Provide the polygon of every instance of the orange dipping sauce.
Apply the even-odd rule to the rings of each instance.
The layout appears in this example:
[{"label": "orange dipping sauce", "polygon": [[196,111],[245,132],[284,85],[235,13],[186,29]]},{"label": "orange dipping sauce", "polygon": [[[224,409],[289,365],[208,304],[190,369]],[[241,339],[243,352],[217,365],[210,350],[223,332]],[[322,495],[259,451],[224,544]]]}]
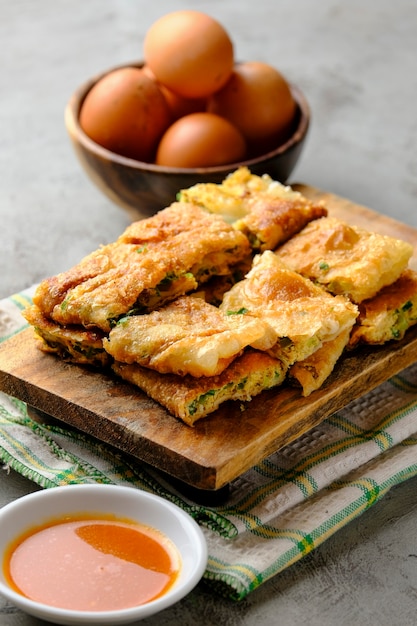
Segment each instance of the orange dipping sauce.
[{"label": "orange dipping sauce", "polygon": [[178,576],[180,568],[180,557],[173,543],[160,532],[132,521],[97,517],[92,518],[75,516],[50,521],[43,526],[32,529],[15,540],[9,548],[4,564],[5,575],[12,587],[19,593],[35,601],[61,608],[80,611],[105,611],[118,610],[140,605],[164,595],[174,583]]}]

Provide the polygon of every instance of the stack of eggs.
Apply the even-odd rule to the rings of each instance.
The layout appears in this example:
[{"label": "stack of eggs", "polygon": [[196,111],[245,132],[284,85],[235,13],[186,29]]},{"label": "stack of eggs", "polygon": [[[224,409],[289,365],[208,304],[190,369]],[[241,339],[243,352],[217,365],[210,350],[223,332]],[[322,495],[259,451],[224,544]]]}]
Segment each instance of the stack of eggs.
[{"label": "stack of eggs", "polygon": [[101,78],[87,94],[80,111],[80,124],[85,133],[99,145],[122,156],[158,165],[183,168],[211,167],[235,163],[263,154],[286,140],[291,133],[296,112],[296,105],[288,83],[278,70],[263,62],[235,62],[233,44],[227,31],[212,17],[195,10],[180,10],[163,16],[150,27],[144,39],[144,63],[139,66],[123,67],[112,71]]}]

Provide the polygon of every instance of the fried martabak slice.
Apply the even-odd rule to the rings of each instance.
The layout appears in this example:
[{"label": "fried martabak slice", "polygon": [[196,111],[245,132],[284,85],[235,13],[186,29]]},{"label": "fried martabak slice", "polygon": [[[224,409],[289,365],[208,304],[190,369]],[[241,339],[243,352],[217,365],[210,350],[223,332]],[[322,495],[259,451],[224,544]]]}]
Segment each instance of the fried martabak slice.
[{"label": "fried martabak slice", "polygon": [[311,221],[327,215],[327,210],[322,202],[316,203],[308,199],[299,192],[274,180],[268,175],[259,176],[252,174],[248,168],[241,167],[227,177],[221,184],[209,183],[200,183],[181,191],[180,196],[182,200],[195,203],[214,213],[219,214],[233,224],[234,228],[244,233],[250,241],[252,249],[256,252],[273,249],[290,238]]},{"label": "fried martabak slice", "polygon": [[270,325],[277,335],[277,342],[268,352],[290,365],[305,359],[321,347],[323,343],[334,339],[346,329],[351,329],[358,314],[358,308],[343,296],[334,296],[292,270],[271,251],[266,251],[260,255],[256,256],[252,268],[245,279],[236,284],[224,296],[220,309],[226,313],[243,312],[247,315],[256,317]]},{"label": "fried martabak slice", "polygon": [[129,226],[116,242],[103,246],[85,258],[72,269],[45,280],[40,284],[34,297],[34,304],[49,318],[61,325],[80,325],[87,328],[95,327],[107,332],[122,315],[148,312],[177,297],[193,290],[212,276],[228,274],[231,266],[248,256],[250,252],[248,239],[241,233],[236,231],[221,218],[193,205],[184,203],[175,203],[150,218],[138,221]]},{"label": "fried martabak slice", "polygon": [[373,298],[363,301],[359,306],[359,315],[350,337],[349,347],[353,348],[361,344],[380,345],[392,340],[401,340],[409,328],[417,323],[417,273],[413,270],[408,268],[401,275],[398,280],[383,289]]},{"label": "fried martabak slice", "polygon": [[374,296],[384,287],[395,282],[406,268],[414,249],[408,242],[371,232],[359,227],[350,225],[333,217],[325,217],[309,224],[299,233],[276,250],[276,254],[290,267],[304,276],[321,285],[330,292],[337,295],[345,295],[355,303],[359,303]]},{"label": "fried martabak slice", "polygon": [[36,335],[40,340],[38,346],[42,351],[54,354],[68,362],[97,367],[104,367],[109,365],[112,360],[109,354],[104,350],[103,343],[104,333],[98,329],[87,329],[83,327],[71,325],[63,327],[47,318],[34,304],[23,311],[23,316],[34,328]]},{"label": "fried martabak slice", "polygon": [[162,374],[136,364],[126,364],[115,362],[112,369],[119,377],[143,390],[147,395],[167,409],[169,413],[182,420],[191,427],[196,421],[212,413],[224,402],[229,400],[245,402],[250,400],[265,390],[281,385],[285,378],[286,368],[284,364],[278,360],[263,352],[249,349],[236,359],[218,376],[197,378],[190,376],[180,376],[173,374]]},{"label": "fried martabak slice", "polygon": [[162,373],[174,373],[182,376],[188,374],[196,377],[218,375],[248,346],[270,348],[276,341],[276,335],[270,326],[264,322],[245,315],[227,315],[214,306],[197,297],[183,296],[171,303],[149,314],[124,318],[113,328],[104,344],[105,349],[118,362],[135,363]]}]

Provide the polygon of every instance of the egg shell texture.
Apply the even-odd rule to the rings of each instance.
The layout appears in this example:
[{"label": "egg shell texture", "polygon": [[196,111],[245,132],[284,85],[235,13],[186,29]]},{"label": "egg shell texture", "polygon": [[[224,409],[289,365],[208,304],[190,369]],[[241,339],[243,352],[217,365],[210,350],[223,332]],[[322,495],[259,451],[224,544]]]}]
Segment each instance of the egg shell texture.
[{"label": "egg shell texture", "polygon": [[210,16],[195,10],[183,10],[164,15],[149,28],[146,34],[143,47],[145,62],[153,72],[158,81],[179,95],[188,98],[205,98],[221,88],[228,80],[234,65],[234,55],[233,44],[225,28]]},{"label": "egg shell texture", "polygon": [[179,119],[170,126],[162,138],[157,151],[156,161],[158,165],[189,168],[200,167],[207,167],[237,162],[243,159],[246,153],[246,144],[241,132],[227,120],[211,113],[204,112],[190,114]]},{"label": "egg shell texture", "polygon": [[154,80],[141,69],[134,67],[125,67],[113,71],[99,80],[88,93],[82,105],[80,113],[80,124],[85,133],[94,141],[107,149],[123,156],[143,161],[153,160],[157,146],[162,135],[171,122],[171,114],[165,98]]}]

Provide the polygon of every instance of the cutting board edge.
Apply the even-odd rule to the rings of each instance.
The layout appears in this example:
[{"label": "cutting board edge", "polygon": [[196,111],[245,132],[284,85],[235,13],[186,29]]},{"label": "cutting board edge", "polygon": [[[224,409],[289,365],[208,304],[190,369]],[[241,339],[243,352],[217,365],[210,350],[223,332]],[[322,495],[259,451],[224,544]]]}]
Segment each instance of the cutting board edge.
[{"label": "cutting board edge", "polygon": [[[65,424],[76,428],[100,441],[108,444],[120,451],[148,464],[163,472],[196,488],[211,491],[219,490],[257,463],[318,425],[328,416],[363,394],[363,374],[359,370],[348,381],[349,386],[348,397],[342,400],[339,387],[332,389],[332,375],[320,389],[306,399],[299,398],[303,405],[297,424],[283,434],[277,434],[275,427],[271,438],[266,441],[271,432],[264,434],[263,440],[256,440],[257,456],[253,456],[253,442],[239,449],[240,469],[236,471],[236,456],[227,459],[216,467],[191,458],[186,458],[173,449],[171,458],[177,458],[176,471],[172,471],[172,465],[160,461],[155,464],[155,455],[152,461],[147,454],[137,448],[138,441],[148,446],[148,440],[138,433],[130,439],[135,445],[135,450],[124,445],[118,447],[117,436],[98,437],[96,431],[91,426],[97,418],[91,409],[78,405],[72,400],[58,395],[45,388],[39,388],[32,382],[0,369],[0,389],[34,407],[51,415]],[[383,364],[390,367],[392,376],[417,360],[417,325],[408,332],[413,336],[411,341],[407,337],[396,344],[394,349],[386,344],[378,349],[368,350],[368,361],[367,378],[372,380],[372,388],[368,382],[366,392],[377,386],[386,379],[386,367],[381,368],[380,354],[383,354]],[[64,420],[58,415],[47,410],[41,396],[48,396],[49,403],[52,395],[60,401],[64,400],[69,411],[70,418]],[[86,427],[80,427],[80,422],[71,418],[72,411],[84,413]],[[123,426],[116,421],[107,421],[111,426],[111,432],[117,434],[123,431]],[[0,346],[0,356],[9,341],[12,345],[19,339],[17,335]],[[166,452],[166,448],[153,441],[152,445]],[[45,355],[39,351],[39,357],[56,358],[51,355]],[[280,407],[274,408],[278,421]],[[188,431],[189,427],[181,423],[179,427]],[[315,417],[313,421],[307,422],[313,413]],[[69,365],[70,372],[74,371],[74,366]],[[322,397],[328,395],[323,404]],[[341,369],[347,363],[340,363]],[[272,389],[268,394],[274,396]],[[394,361],[394,369],[390,364]],[[350,357],[346,354],[345,361]],[[339,396],[339,402],[334,401]]]}]

